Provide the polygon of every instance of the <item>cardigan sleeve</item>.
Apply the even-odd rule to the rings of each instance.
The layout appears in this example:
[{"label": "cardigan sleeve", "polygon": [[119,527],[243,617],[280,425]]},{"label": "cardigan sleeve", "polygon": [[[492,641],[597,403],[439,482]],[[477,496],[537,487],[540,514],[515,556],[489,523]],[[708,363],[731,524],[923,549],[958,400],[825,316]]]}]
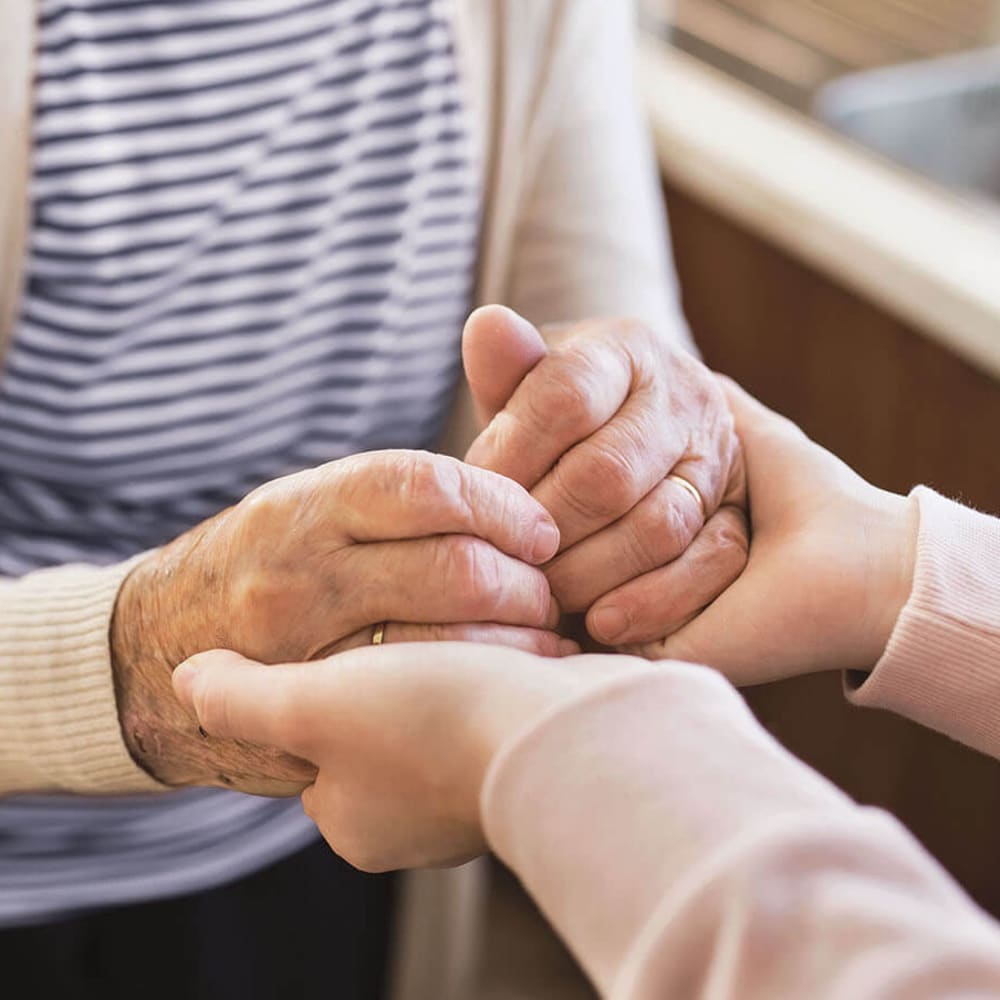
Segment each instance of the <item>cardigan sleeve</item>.
[{"label": "cardigan sleeve", "polygon": [[508,304],[539,325],[607,315],[628,316],[645,321],[688,348],[694,349],[681,309],[667,233],[666,215],[654,156],[635,81],[633,3],[601,0],[572,0],[558,16],[526,146],[533,160],[520,204],[511,263]]},{"label": "cardigan sleeve", "polygon": [[516,872],[604,996],[625,1000],[709,996],[724,1000],[776,1000],[787,997],[925,1000],[1000,994],[1000,932],[893,818],[876,810],[861,808],[785,751],[758,725],[734,690],[709,670],[667,663],[611,681],[542,718],[506,745],[490,768],[481,803],[487,837],[494,850]]},{"label": "cardigan sleeve", "polygon": [[919,508],[919,524],[913,588],[882,659],[870,674],[847,675],[848,697],[857,705],[891,710],[941,732],[995,758],[1000,758],[1000,520],[956,504],[925,488],[917,488],[909,500]]},{"label": "cardigan sleeve", "polygon": [[117,594],[134,561],[103,568],[72,565],[37,571],[20,578],[0,580],[0,794],[56,789],[80,793],[116,793],[163,790],[159,784],[134,763],[124,743],[118,722],[109,643],[110,622]]}]

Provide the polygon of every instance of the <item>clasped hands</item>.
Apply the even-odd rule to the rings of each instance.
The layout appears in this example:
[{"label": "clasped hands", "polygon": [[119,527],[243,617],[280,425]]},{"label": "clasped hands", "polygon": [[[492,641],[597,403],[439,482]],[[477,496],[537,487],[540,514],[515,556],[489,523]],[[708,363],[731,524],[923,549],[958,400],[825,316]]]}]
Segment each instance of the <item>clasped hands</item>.
[{"label": "clasped hands", "polygon": [[[657,664],[635,657],[601,655],[543,659],[519,649],[450,643],[358,648],[323,661],[266,666],[229,651],[200,654],[179,665],[172,679],[182,710],[223,743],[281,748],[291,761],[309,760],[303,803],[331,846],[350,862],[369,870],[451,863],[475,855],[486,847],[480,807],[491,768],[548,716],[635,671],[705,669],[676,661],[711,665],[739,684],[758,683],[809,671],[871,668],[882,655],[914,581],[919,520],[914,502],[871,486],[791,424],[721,377],[716,382],[724,394],[743,448],[752,516],[753,543],[743,573],[688,622],[682,606],[662,637],[640,646]],[[673,580],[671,566],[687,558],[691,564],[681,579],[697,571],[697,534],[684,555],[615,586],[617,579],[649,564],[637,562],[613,569],[590,570],[597,582],[577,599],[580,606],[611,583],[590,605],[588,622],[620,596],[659,579]],[[558,572],[607,533],[611,538],[645,503],[641,500],[624,516],[593,532],[571,545],[561,538],[559,555],[543,564],[569,607],[575,603],[560,586]],[[473,448],[473,458],[487,455],[498,440],[526,440],[510,402]],[[570,502],[565,509],[570,529],[597,515]],[[561,496],[548,472],[532,488],[533,496]],[[532,500],[525,505],[544,523],[552,514]],[[498,405],[485,399],[480,383],[477,395],[487,417]],[[523,331],[524,358],[530,358],[531,330]],[[468,357],[470,379],[477,386],[476,358]],[[520,487],[507,486],[511,497],[527,497]],[[485,324],[477,331],[488,339],[491,329]],[[529,384],[524,377],[511,399]]]},{"label": "clasped hands", "polygon": [[489,643],[552,657],[579,651],[556,631],[563,613],[585,612],[588,633],[603,644],[657,658],[666,639],[733,582],[745,566],[747,547],[743,466],[730,412],[718,382],[697,360],[638,322],[596,319],[545,333],[505,308],[489,307],[472,315],[462,340],[466,372],[483,430],[463,462],[414,451],[361,454],[267,484],[241,502],[138,563],[121,590],[112,625],[111,641],[121,725],[132,756],[167,785],[212,784],[265,794],[293,794],[313,779],[312,765],[264,746],[205,735],[171,693],[171,671],[179,663],[204,649],[225,648],[266,664],[314,660],[369,644],[373,627],[384,621],[389,643],[435,640]]}]

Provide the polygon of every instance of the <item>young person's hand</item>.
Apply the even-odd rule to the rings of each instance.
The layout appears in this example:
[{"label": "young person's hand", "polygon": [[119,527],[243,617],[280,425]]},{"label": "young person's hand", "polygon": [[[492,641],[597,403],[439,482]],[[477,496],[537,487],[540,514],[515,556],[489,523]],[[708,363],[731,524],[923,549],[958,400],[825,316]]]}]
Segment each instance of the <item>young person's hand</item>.
[{"label": "young person's hand", "polygon": [[486,850],[480,819],[480,795],[487,770],[500,749],[548,711],[618,674],[655,669],[640,660],[597,655],[548,660],[507,648],[447,643],[367,647],[315,662],[265,667],[226,650],[199,654],[177,668],[173,679],[179,702],[212,738],[263,745],[308,762],[317,769],[316,781],[302,793],[303,805],[334,851],[367,872],[458,863]]},{"label": "young person's hand", "polygon": [[720,378],[742,439],[747,466],[752,530],[749,564],[738,580],[696,619],[661,643],[660,656],[712,665],[742,686],[804,673],[835,669],[870,670],[881,657],[912,586],[918,525],[915,503],[870,485],[836,457],[807,438],[793,423],[767,409],[728,379]]},{"label": "young person's hand", "polygon": [[477,310],[467,324],[462,347],[466,372],[480,421],[487,425],[468,453],[468,462],[506,475],[525,487],[552,515],[561,530],[560,553],[545,569],[555,595],[566,612],[585,612],[589,635],[608,646],[635,646],[657,656],[660,641],[700,611],[739,576],[747,559],[744,467],[730,412],[716,378],[696,358],[647,326],[632,320],[598,319],[540,332],[512,311],[495,306]]}]

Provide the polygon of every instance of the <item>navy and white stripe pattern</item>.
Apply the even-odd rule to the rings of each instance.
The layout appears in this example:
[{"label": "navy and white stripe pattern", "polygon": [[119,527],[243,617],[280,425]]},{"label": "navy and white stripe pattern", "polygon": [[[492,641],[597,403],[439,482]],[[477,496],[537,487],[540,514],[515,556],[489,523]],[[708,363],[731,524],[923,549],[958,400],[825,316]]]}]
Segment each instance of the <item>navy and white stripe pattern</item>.
[{"label": "navy and white stripe pattern", "polygon": [[[0,575],[71,561],[109,562],[162,543],[274,477],[371,447],[429,447],[441,424],[457,377],[461,321],[468,308],[478,229],[480,195],[447,11],[441,0],[41,0],[31,238],[27,289],[0,385]],[[0,803],[0,922],[9,923],[86,906],[197,888],[252,870],[312,835],[297,808],[223,793],[193,791],[162,800],[96,803],[46,798]]]}]

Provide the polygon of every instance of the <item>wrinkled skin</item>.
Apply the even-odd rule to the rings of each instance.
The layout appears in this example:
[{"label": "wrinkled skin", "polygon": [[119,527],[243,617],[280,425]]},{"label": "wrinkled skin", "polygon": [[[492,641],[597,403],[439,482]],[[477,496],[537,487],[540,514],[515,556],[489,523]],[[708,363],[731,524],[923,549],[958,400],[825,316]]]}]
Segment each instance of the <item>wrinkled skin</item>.
[{"label": "wrinkled skin", "polygon": [[[546,331],[545,338],[525,320],[501,306],[477,310],[466,326],[463,349],[466,371],[479,418],[486,426],[467,454],[467,461],[507,476],[524,486],[552,515],[561,530],[560,553],[545,569],[554,593],[565,612],[585,612],[587,629],[594,640],[655,658],[662,656],[662,639],[690,620],[736,580],[746,564],[748,541],[744,471],[741,450],[727,402],[715,376],[692,356],[640,322],[619,319],[593,320]],[[695,486],[705,505],[669,477],[679,475]]]},{"label": "wrinkled skin", "polygon": [[543,572],[536,567],[556,553],[559,534],[546,511],[514,482],[448,458],[415,452],[385,452],[358,455],[264,485],[240,503],[142,560],[125,582],[117,601],[111,636],[120,719],[131,753],[154,775],[167,784],[213,784],[270,794],[295,793],[313,776],[300,762],[253,747],[202,738],[193,719],[177,705],[169,685],[172,668],[198,651],[223,645],[265,663],[307,660],[370,642],[373,626],[387,620],[386,641],[458,639],[507,644],[544,655],[559,655],[568,648],[551,630],[560,615]]}]

